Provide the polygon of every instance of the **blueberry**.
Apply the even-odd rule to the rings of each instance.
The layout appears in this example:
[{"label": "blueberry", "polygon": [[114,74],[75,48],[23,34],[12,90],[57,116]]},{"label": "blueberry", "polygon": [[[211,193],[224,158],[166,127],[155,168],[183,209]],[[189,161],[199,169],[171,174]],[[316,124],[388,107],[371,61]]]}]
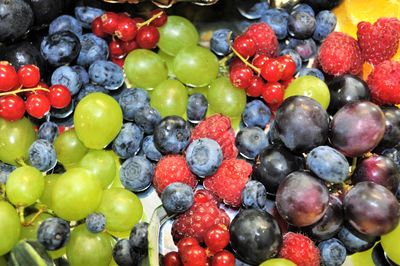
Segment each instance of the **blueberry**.
[{"label": "blueberry", "polygon": [[267,105],[262,101],[260,100],[254,100],[248,103],[247,103],[245,108],[242,114],[242,119],[244,124],[248,127],[252,127],[256,126],[261,128],[264,129],[270,120],[271,116],[271,112]]},{"label": "blueberry", "polygon": [[242,197],[242,206],[245,208],[249,208],[264,209],[267,199],[267,194],[266,190],[264,186],[261,182],[253,180],[251,180],[246,183],[241,195]]},{"label": "blueberry", "polygon": [[120,158],[125,159],[135,155],[139,151],[143,137],[143,133],[142,129],[133,123],[125,123],[117,136],[114,141],[112,147],[114,151]]},{"label": "blueberry", "polygon": [[364,251],[369,249],[374,245],[378,238],[369,236],[359,234],[359,232],[357,235],[345,227],[342,227],[342,228],[338,234],[338,236],[339,240],[343,243],[346,248],[346,250],[350,252],[351,253]]},{"label": "blueberry", "polygon": [[116,64],[110,61],[98,60],[93,63],[89,68],[89,77],[92,82],[102,86],[109,90],[115,90],[122,86],[124,82],[124,74],[122,69]]},{"label": "blueberry", "polygon": [[223,155],[222,150],[219,144],[215,141],[211,139],[206,138],[202,138],[193,141],[188,147],[186,151],[186,160],[191,171],[198,176],[202,177],[209,176],[215,173],[218,169],[221,164],[223,159]]},{"label": "blueberry", "polygon": [[290,35],[298,39],[304,39],[308,38],[312,36],[315,30],[316,26],[316,22],[315,17],[310,15],[310,14],[303,12],[295,11],[290,14],[288,21],[288,31]]},{"label": "blueberry", "polygon": [[206,98],[203,94],[199,93],[196,93],[191,95],[188,99],[187,110],[187,115],[188,121],[192,122],[193,123],[198,123],[206,117],[206,115],[208,108],[208,102]]},{"label": "blueberry", "polygon": [[313,35],[314,40],[321,41],[325,39],[327,35],[334,31],[335,27],[336,27],[337,19],[334,13],[328,10],[324,10],[320,12],[319,12],[317,16],[316,17],[316,27],[315,31]]},{"label": "blueberry", "polygon": [[343,265],[347,255],[346,249],[342,242],[335,238],[334,238],[327,240],[323,241],[318,244],[318,247],[320,251],[321,259],[321,264],[324,266],[339,266]]},{"label": "blueberry", "polygon": [[67,87],[71,93],[73,95],[77,94],[81,88],[82,84],[82,82],[77,71],[75,71],[72,67],[68,66],[59,66],[53,73],[51,77],[51,84],[54,85],[59,84],[63,85]]},{"label": "blueberry", "polygon": [[299,77],[304,76],[313,76],[318,78],[322,80],[323,81],[325,81],[325,78],[323,72],[316,68],[305,68],[307,67],[300,69],[299,73]]},{"label": "blueberry", "polygon": [[114,261],[120,266],[125,266],[138,265],[139,263],[139,259],[136,252],[135,252],[128,239],[121,239],[116,242],[116,243],[113,249],[113,253],[112,253]]},{"label": "blueberry", "polygon": [[163,154],[176,154],[181,153],[185,149],[189,142],[191,134],[190,128],[188,123],[182,118],[178,116],[167,116],[155,127],[154,132],[154,139],[155,145],[159,151]]},{"label": "blueberry", "polygon": [[293,38],[289,38],[289,45],[290,49],[294,49],[300,56],[302,60],[303,61],[307,61],[311,58],[317,55],[317,46],[315,42],[312,38],[301,40]]},{"label": "blueberry", "polygon": [[176,182],[167,186],[163,191],[161,195],[161,199],[163,206],[168,213],[176,214],[177,213],[182,213],[188,210],[193,204],[193,191],[191,187],[186,184],[178,182]]},{"label": "blueberry", "polygon": [[104,232],[106,219],[104,215],[100,213],[93,213],[89,215],[88,215],[85,220],[87,228],[90,232],[95,233],[99,233],[103,231]]},{"label": "blueberry", "polygon": [[131,247],[137,250],[145,250],[147,253],[148,245],[148,230],[149,224],[145,222],[141,222],[136,224],[133,228],[130,233],[129,240]]},{"label": "blueberry", "polygon": [[154,137],[153,135],[149,135],[144,138],[142,146],[142,149],[144,153],[147,158],[153,161],[158,161],[161,159],[162,155],[157,149],[155,146],[154,141]]},{"label": "blueberry", "polygon": [[120,96],[118,100],[119,104],[120,105],[123,112],[123,116],[125,120],[132,121],[134,120],[135,113],[136,113],[138,109],[144,106],[149,106],[150,104],[150,98],[148,92],[143,89],[137,88],[127,88],[121,92]]},{"label": "blueberry", "polygon": [[143,156],[135,156],[128,159],[121,165],[120,174],[121,183],[123,184],[125,188],[133,192],[140,192],[146,190],[151,184],[154,172],[154,168],[152,163]]},{"label": "blueberry", "polygon": [[268,139],[266,134],[261,128],[257,127],[248,127],[240,130],[237,134],[235,143],[239,151],[242,156],[248,159],[253,159],[264,149],[269,145]]},{"label": "blueberry", "polygon": [[15,170],[16,168],[16,166],[6,164],[2,162],[0,162],[0,184],[6,184],[9,174]]},{"label": "blueberry", "polygon": [[[60,109],[52,108],[50,111],[50,116],[53,118],[60,119],[64,119],[62,120],[66,121],[73,118],[72,114],[74,110],[75,106],[75,101],[71,101],[71,102],[67,107]],[[62,121],[57,121],[58,125],[62,125],[59,123]],[[72,126],[73,122],[73,120],[71,124]],[[65,120],[66,119],[68,120]]]},{"label": "blueberry", "polygon": [[108,89],[107,91],[104,87],[97,85],[95,85],[90,83],[83,85],[83,86],[79,92],[75,99],[79,102],[79,101],[87,95],[94,92],[100,92],[106,94],[108,94]]},{"label": "blueberry", "polygon": [[0,42],[10,42],[23,37],[33,23],[34,19],[34,15],[31,7],[30,6],[30,1],[18,0],[6,1],[2,0],[4,1],[0,1]]},{"label": "blueberry", "polygon": [[87,29],[91,29],[91,24],[95,18],[96,18],[104,14],[103,10],[98,8],[87,6],[76,6],[74,12],[75,16],[78,21],[82,27]]},{"label": "blueberry", "polygon": [[220,56],[224,56],[229,54],[231,51],[231,45],[233,41],[234,37],[232,30],[224,28],[216,30],[215,30],[212,35],[210,42],[210,49],[216,54]]},{"label": "blueberry", "polygon": [[247,1],[239,0],[235,0],[235,5],[240,14],[244,17],[252,20],[261,18],[267,11],[269,7],[269,1],[261,0],[245,0]]},{"label": "blueberry", "polygon": [[80,43],[82,47],[77,60],[77,63],[85,67],[88,67],[96,61],[99,60],[107,60],[109,52],[107,42],[103,39],[98,37],[92,33],[89,33],[79,36]]},{"label": "blueberry", "polygon": [[45,122],[39,127],[38,132],[37,138],[46,140],[51,143],[53,143],[55,139],[58,135],[59,133],[59,129],[57,124],[53,122],[49,121],[48,121],[46,122]]},{"label": "blueberry", "polygon": [[262,21],[268,24],[274,31],[278,39],[281,40],[285,39],[287,37],[288,25],[288,19],[289,15],[286,11],[279,9],[270,9],[265,12],[265,14],[261,17],[261,21]]},{"label": "blueberry", "polygon": [[41,223],[38,229],[37,234],[37,238],[38,242],[42,244],[47,250],[53,251],[63,247],[68,242],[70,235],[70,227],[68,223],[62,219],[58,218],[48,218]]},{"label": "blueberry", "polygon": [[67,15],[61,15],[52,21],[49,26],[49,34],[53,34],[57,32],[65,31],[69,31],[74,33],[78,36],[82,34],[82,27],[78,21],[74,17]]},{"label": "blueberry", "polygon": [[161,120],[161,116],[157,110],[147,105],[144,106],[139,108],[134,115],[134,120],[137,125],[143,130],[145,134],[153,134],[155,126],[158,125]]},{"label": "blueberry", "polygon": [[390,148],[384,149],[381,153],[381,155],[385,156],[391,159],[396,165],[398,170],[400,171],[400,151],[398,147],[394,147],[396,148]]},{"label": "blueberry", "polygon": [[74,65],[76,66],[72,66],[73,70],[74,70],[79,74],[79,78],[80,78],[82,84],[85,85],[83,84],[88,84],[89,82],[89,77],[88,73],[85,68],[79,65]]},{"label": "blueberry", "polygon": [[56,152],[54,147],[51,142],[48,141],[44,139],[38,139],[32,143],[29,149],[29,164],[43,172],[46,172],[54,168],[57,162]]},{"label": "blueberry", "polygon": [[310,5],[302,3],[301,4],[297,4],[297,5],[293,7],[292,12],[294,11],[303,12],[304,12],[310,15],[311,16],[315,17],[315,13],[313,9]]},{"label": "blueberry", "polygon": [[78,37],[74,33],[67,31],[60,31],[62,32],[57,32],[46,37],[42,40],[40,48],[41,53],[46,61],[53,66],[59,66],[70,63],[77,58],[79,54],[81,49],[81,45]]},{"label": "blueberry", "polygon": [[292,59],[293,59],[296,64],[296,72],[300,71],[300,70],[302,66],[302,59],[300,55],[297,51],[290,48],[282,50],[281,49],[280,55],[290,55]]}]

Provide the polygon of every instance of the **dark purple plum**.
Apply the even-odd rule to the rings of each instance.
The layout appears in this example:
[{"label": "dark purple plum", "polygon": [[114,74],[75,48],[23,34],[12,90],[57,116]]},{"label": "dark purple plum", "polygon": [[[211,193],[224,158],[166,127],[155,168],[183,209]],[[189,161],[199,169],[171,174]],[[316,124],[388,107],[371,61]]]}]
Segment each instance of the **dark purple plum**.
[{"label": "dark purple plum", "polygon": [[378,236],[389,233],[391,231],[398,225],[400,216],[400,205],[395,196],[387,189],[383,186],[372,182],[367,181],[365,182],[361,182],[355,185],[346,195],[343,203],[345,215],[345,219],[360,233],[370,236]]},{"label": "dark purple plum", "polygon": [[333,146],[345,155],[349,157],[358,157],[370,151],[376,147],[383,137],[385,130],[385,119],[382,110],[375,103],[365,101],[356,102],[350,103],[341,108],[334,116],[330,124],[330,140]]},{"label": "dark purple plum", "polygon": [[383,112],[385,117],[385,133],[381,142],[380,141],[380,146],[388,147],[392,147],[398,145],[400,142],[400,109],[394,106],[385,106],[381,108]]}]

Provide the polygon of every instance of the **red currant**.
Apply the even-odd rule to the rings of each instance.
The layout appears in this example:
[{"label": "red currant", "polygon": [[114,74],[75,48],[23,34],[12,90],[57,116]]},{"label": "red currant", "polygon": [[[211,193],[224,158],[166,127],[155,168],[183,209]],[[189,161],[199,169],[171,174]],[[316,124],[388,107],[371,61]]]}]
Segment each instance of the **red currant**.
[{"label": "red currant", "polygon": [[93,33],[98,37],[103,38],[107,37],[108,34],[103,30],[103,25],[101,17],[97,17],[92,21],[91,28]]},{"label": "red currant", "polygon": [[34,65],[30,64],[28,64],[23,66],[19,69],[17,75],[18,73],[19,82],[23,87],[27,88],[36,86],[39,83],[40,79],[40,71],[38,67]]},{"label": "red currant", "polygon": [[163,259],[163,265],[166,266],[180,266],[182,265],[179,254],[178,252],[173,251],[166,254]]},{"label": "red currant", "polygon": [[109,44],[109,52],[111,57],[120,58],[120,57],[124,57],[126,54],[126,52],[122,45],[122,42],[118,40],[112,40]]},{"label": "red currant", "polygon": [[284,89],[282,85],[281,84],[277,82],[272,82],[274,83],[270,83],[266,84],[265,89],[262,95],[263,98],[266,103],[273,105],[278,105],[283,102],[284,93]]},{"label": "red currant", "polygon": [[243,60],[242,62],[239,58],[236,57],[231,61],[230,66],[230,70],[231,70],[236,67],[239,66],[245,67],[246,66],[244,62],[243,64]]},{"label": "red currant", "polygon": [[159,40],[160,36],[160,34],[157,28],[153,26],[142,26],[144,27],[140,28],[137,34],[136,41],[139,46],[140,47],[144,49],[151,49],[155,48]]},{"label": "red currant", "polygon": [[129,52],[134,50],[138,48],[138,45],[135,40],[130,41],[126,42],[121,41],[121,46],[124,50],[126,53],[130,53]]},{"label": "red currant", "polygon": [[205,266],[207,263],[207,257],[205,249],[197,245],[198,246],[195,245],[187,247],[181,252],[180,251],[181,256],[181,260],[184,266]]},{"label": "red currant", "polygon": [[71,100],[71,94],[67,87],[66,86],[57,84],[59,85],[54,85],[50,87],[49,96],[50,102],[52,107],[59,109],[67,107],[70,104]]},{"label": "red currant", "polygon": [[156,16],[158,17],[149,24],[156,27],[160,27],[167,23],[168,17],[166,13],[166,12],[160,9],[156,9],[156,10],[151,11],[149,15],[150,18],[154,16],[155,16],[161,12],[163,14]]},{"label": "red currant", "polygon": [[253,39],[247,37],[243,35],[242,35],[238,37],[237,37],[234,42],[233,44],[233,48],[242,56],[246,58],[254,55],[256,51],[256,45]]},{"label": "red currant", "polygon": [[269,82],[275,82],[280,80],[282,76],[282,69],[281,65],[278,60],[274,59],[270,59],[268,60],[267,60],[261,69],[261,76],[266,80]]},{"label": "red currant", "polygon": [[177,245],[179,252],[180,252],[185,248],[191,246],[199,246],[199,243],[196,238],[192,237],[185,237],[179,241]]},{"label": "red currant", "polygon": [[226,226],[221,224],[217,224],[210,227],[206,233],[204,237],[205,244],[206,244],[210,251],[214,253],[223,250],[229,243],[230,239],[230,235],[229,231]]},{"label": "red currant", "polygon": [[21,119],[24,115],[25,111],[25,104],[23,100],[19,96],[15,95],[7,95],[0,98],[0,117],[1,117],[9,121],[13,121]]},{"label": "red currant", "polygon": [[253,72],[250,68],[246,66],[242,67],[238,66],[239,67],[232,68],[230,72],[230,79],[233,85],[238,88],[245,89],[249,87],[252,79],[254,77],[254,73]]},{"label": "red currant", "polygon": [[124,67],[125,59],[124,57],[120,58],[116,58],[112,57],[111,60],[112,62],[116,64],[123,69]]},{"label": "red currant", "polygon": [[231,253],[225,250],[224,250],[215,254],[212,259],[211,266],[235,266],[235,256]]},{"label": "red currant", "polygon": [[0,91],[9,91],[15,89],[19,86],[19,81],[17,73],[13,66],[7,62],[0,62]]},{"label": "red currant", "polygon": [[114,33],[116,30],[119,23],[119,21],[121,17],[117,14],[113,12],[105,12],[101,17],[102,24],[102,28],[103,32],[110,34],[114,34]]},{"label": "red currant", "polygon": [[138,24],[143,23],[145,20],[143,18],[139,17],[136,17],[132,19]]},{"label": "red currant", "polygon": [[265,62],[270,58],[266,55],[262,54],[256,54],[253,59],[252,62],[252,64],[256,67],[261,69],[264,66]]},{"label": "red currant", "polygon": [[285,81],[290,79],[293,78],[294,75],[296,71],[296,64],[290,55],[285,55],[281,57],[280,57],[277,59],[281,65],[283,69],[282,74],[281,80]]},{"label": "red currant", "polygon": [[122,12],[117,14],[122,18],[130,18],[130,14],[126,12]]},{"label": "red currant", "polygon": [[288,87],[291,82],[295,80],[295,78],[293,77],[291,78],[280,82],[285,89]]},{"label": "red currant", "polygon": [[249,87],[246,90],[247,95],[253,97],[260,97],[265,88],[265,84],[262,78],[258,76],[255,76],[251,79]]},{"label": "red currant", "polygon": [[116,28],[115,35],[121,40],[125,41],[129,41],[134,40],[138,31],[138,28],[136,23],[134,19],[128,18],[120,18]]},{"label": "red currant", "polygon": [[51,107],[50,101],[45,95],[41,94],[31,94],[27,99],[25,105],[26,110],[28,114],[35,118],[39,119],[46,115],[50,110],[50,105]]}]

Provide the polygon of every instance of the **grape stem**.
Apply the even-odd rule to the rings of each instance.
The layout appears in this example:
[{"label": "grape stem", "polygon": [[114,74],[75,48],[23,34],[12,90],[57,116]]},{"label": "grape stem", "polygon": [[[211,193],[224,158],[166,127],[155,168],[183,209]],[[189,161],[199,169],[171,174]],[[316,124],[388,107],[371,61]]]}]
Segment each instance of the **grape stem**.
[{"label": "grape stem", "polygon": [[25,220],[24,211],[25,207],[23,206],[21,206],[17,208],[17,211],[19,215],[20,219],[20,223],[23,225],[25,224]]},{"label": "grape stem", "polygon": [[153,16],[147,20],[141,23],[139,23],[137,24],[138,28],[140,28],[144,26],[148,25],[153,21],[158,18],[163,14],[163,11],[162,11],[158,13]]},{"label": "grape stem", "polygon": [[18,158],[17,160],[16,158],[16,163],[20,166],[27,166],[27,165],[23,159],[24,158]]},{"label": "grape stem", "polygon": [[32,225],[41,214],[46,211],[46,208],[40,208],[36,214],[32,217],[32,219],[27,222],[23,223],[23,226],[27,227],[28,226]]},{"label": "grape stem", "polygon": [[0,199],[4,199],[5,197],[6,192],[6,188],[5,184],[1,184],[0,187],[0,193],[1,191],[0,195]]},{"label": "grape stem", "polygon": [[25,89],[19,88],[15,90],[4,92],[0,93],[0,97],[3,96],[11,95],[15,95],[19,93],[26,92],[27,92],[44,91],[49,92],[49,89],[42,87],[37,87],[33,88],[29,88]]},{"label": "grape stem", "polygon": [[261,70],[255,66],[248,62],[248,60],[246,59],[241,55],[232,47],[231,48],[233,52],[245,65],[249,67],[258,74],[260,74]]},{"label": "grape stem", "polygon": [[352,164],[350,168],[349,176],[351,176],[354,172],[356,168],[357,162],[357,157],[353,157],[352,162]]}]

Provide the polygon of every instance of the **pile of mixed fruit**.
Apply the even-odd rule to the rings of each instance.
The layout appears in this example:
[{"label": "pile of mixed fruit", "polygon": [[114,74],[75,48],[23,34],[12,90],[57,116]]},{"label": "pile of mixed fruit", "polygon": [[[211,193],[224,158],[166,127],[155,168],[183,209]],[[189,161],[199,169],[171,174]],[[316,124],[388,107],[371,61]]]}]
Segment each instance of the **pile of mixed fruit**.
[{"label": "pile of mixed fruit", "polygon": [[[331,10],[341,1],[308,1],[281,9],[270,7],[268,1],[227,1],[243,19],[236,27],[215,29],[211,34],[200,34],[192,22],[168,9],[149,9],[147,13],[119,12],[100,1],[28,0],[0,0],[0,265],[114,265],[217,266],[250,265],[277,266],[340,266],[351,254],[368,254],[367,262],[377,265],[395,265],[400,264],[400,172],[400,99],[400,62],[393,59],[399,48],[400,20],[395,17],[382,17],[373,22],[360,21],[357,27],[357,38],[337,31],[337,18]],[[167,232],[174,242],[173,250],[159,249],[159,232],[167,220],[173,228]],[[145,216],[141,199],[152,193],[163,204]]]}]

